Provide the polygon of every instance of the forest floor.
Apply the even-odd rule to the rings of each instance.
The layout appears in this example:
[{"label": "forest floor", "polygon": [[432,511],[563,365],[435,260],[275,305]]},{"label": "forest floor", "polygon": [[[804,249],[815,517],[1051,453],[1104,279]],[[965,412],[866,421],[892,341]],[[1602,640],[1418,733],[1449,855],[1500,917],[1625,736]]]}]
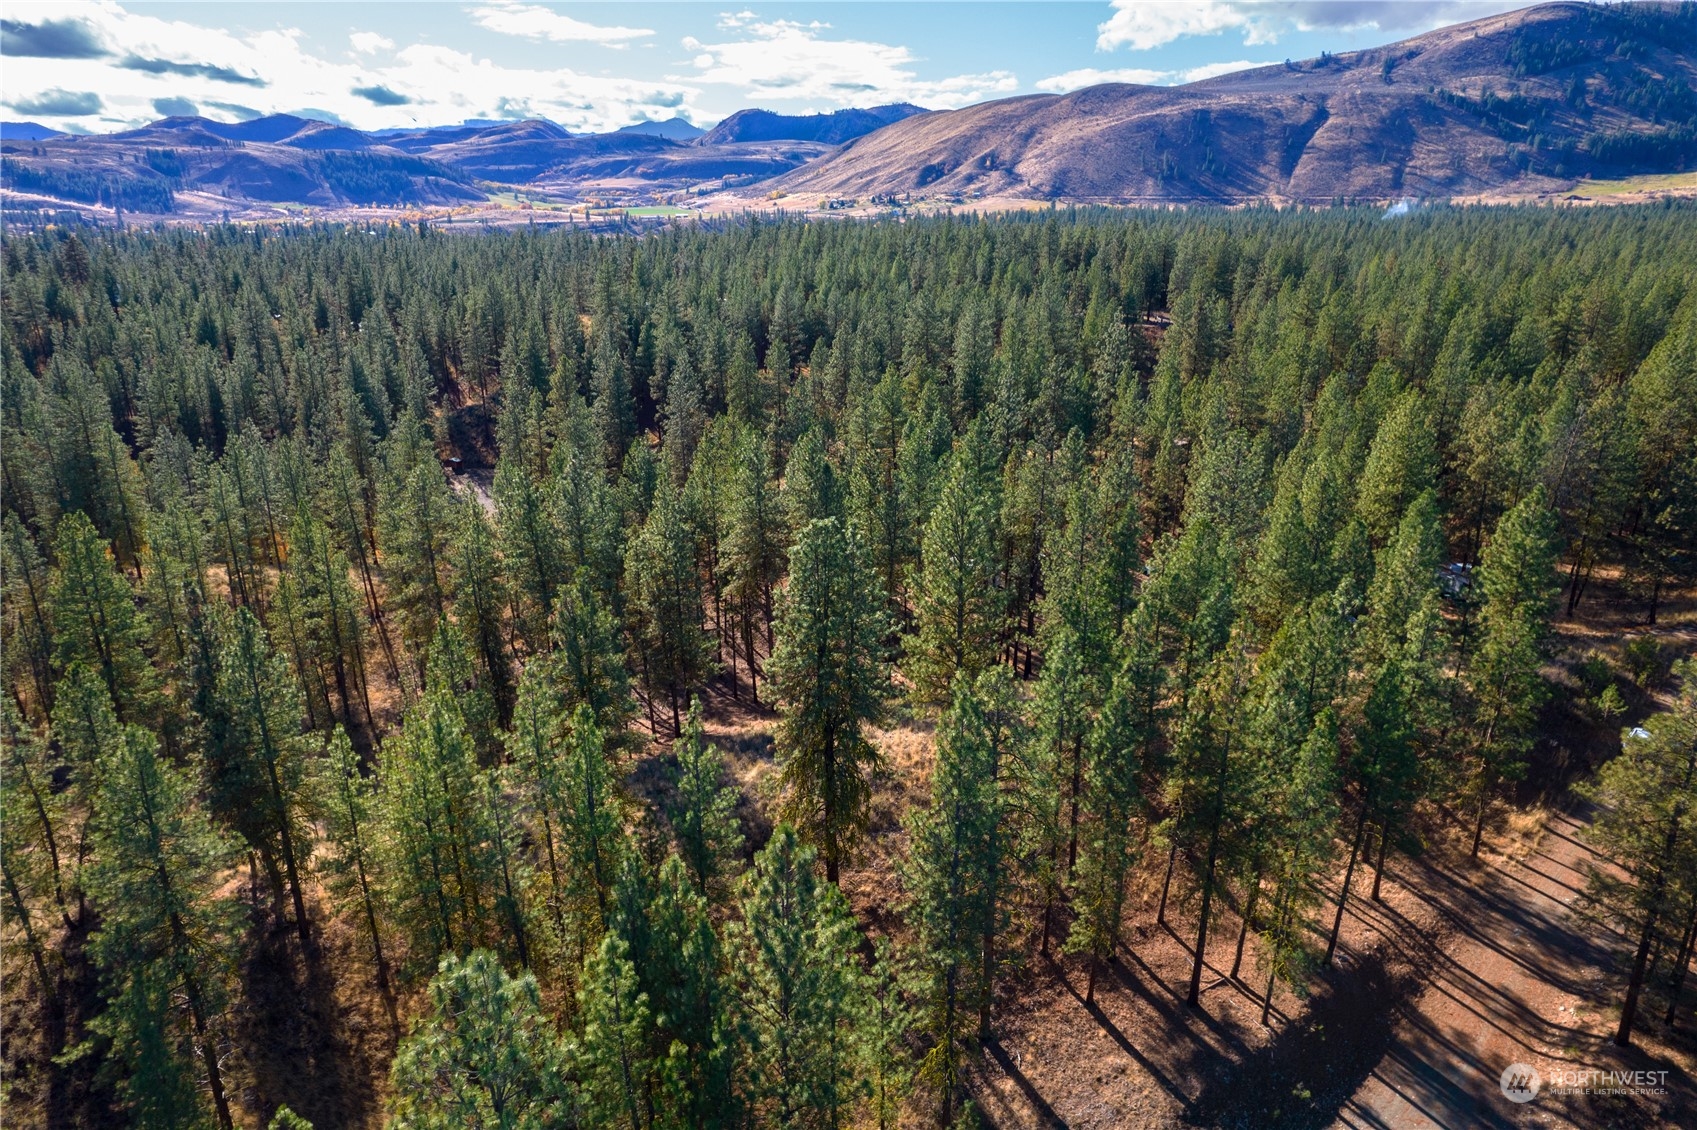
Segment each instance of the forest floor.
[{"label": "forest floor", "polygon": [[[1275,991],[1271,1029],[1258,1023],[1264,978],[1251,940],[1239,979],[1229,978],[1240,921],[1229,908],[1211,926],[1201,1009],[1184,1005],[1195,938],[1194,892],[1179,891],[1165,926],[1155,925],[1162,859],[1150,861],[1130,906],[1119,960],[1098,983],[1095,1002],[1085,1004],[1086,968],[1079,959],[1028,955],[970,1087],[986,1123],[995,1127],[1239,1127],[1249,1130],[1430,1130],[1697,1126],[1697,1035],[1662,1024],[1665,1002],[1645,994],[1631,1050],[1611,1044],[1626,976],[1618,964],[1629,943],[1574,907],[1590,865],[1608,867],[1582,839],[1590,808],[1568,788],[1612,749],[1618,726],[1552,710],[1521,801],[1488,833],[1478,861],[1469,859],[1465,822],[1440,809],[1427,810],[1388,858],[1380,902],[1370,899],[1371,871],[1356,870],[1335,966],[1308,979],[1301,998],[1284,985]],[[1697,609],[1689,599],[1672,602],[1655,630],[1636,624],[1640,611],[1602,577],[1578,616],[1558,622],[1550,678],[1572,684],[1572,665],[1597,652],[1620,664],[1627,643],[1653,635],[1669,654],[1691,654],[1697,642]],[[1552,1071],[1666,1071],[1665,1093],[1601,1095],[1553,1085]],[[1524,1106],[1508,1102],[1498,1085],[1504,1068],[1517,1062],[1539,1069],[1544,1090]],[[1316,915],[1310,948],[1323,951],[1342,877],[1341,864]],[[1662,704],[1646,694],[1631,718]]]}]

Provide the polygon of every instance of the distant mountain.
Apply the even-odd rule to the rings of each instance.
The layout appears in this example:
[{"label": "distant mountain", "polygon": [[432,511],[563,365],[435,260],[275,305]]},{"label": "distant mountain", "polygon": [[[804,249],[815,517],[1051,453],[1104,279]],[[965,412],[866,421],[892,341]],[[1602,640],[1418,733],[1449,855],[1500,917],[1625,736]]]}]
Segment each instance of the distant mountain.
[{"label": "distant mountain", "polygon": [[0,140],[38,141],[67,136],[63,133],[30,121],[11,121],[9,122],[0,122]]},{"label": "distant mountain", "polygon": [[663,121],[646,121],[623,127],[615,132],[623,134],[632,134],[658,136],[674,141],[689,141],[703,136],[705,131],[679,116]]},{"label": "distant mountain", "polygon": [[1697,5],[1554,3],[1448,27],[1381,48],[1249,70],[1179,87],[1097,86],[1069,94],[1020,97],[908,118],[858,139],[761,189],[860,198],[881,194],[966,195],[1119,202],[1310,200],[1561,190],[1579,176],[1697,168]]},{"label": "distant mountain", "polygon": [[923,108],[909,104],[895,104],[863,109],[847,109],[827,114],[796,116],[778,114],[768,110],[750,109],[734,113],[695,141],[696,145],[709,146],[740,142],[804,141],[836,145],[864,135],[895,122],[926,113]]},{"label": "distant mountain", "polygon": [[798,117],[745,109],[697,137],[681,119],[580,136],[546,120],[465,122],[459,126],[363,131],[303,114],[277,114],[237,123],[179,116],[109,135],[62,136],[32,123],[8,123],[0,181],[8,204],[24,211],[65,202],[154,214],[182,207],[199,216],[256,203],[340,207],[352,204],[458,205],[511,187],[557,199],[642,198],[689,192],[745,191],[751,201],[782,191],[798,201],[894,196],[1150,203],[1375,199],[1566,191],[1578,177],[1697,169],[1697,3],[1590,4],[1563,2],[1480,19],[1370,50],[1248,70],[1174,88],[1107,84],[1067,94],[1018,97],[938,113],[903,104]]}]

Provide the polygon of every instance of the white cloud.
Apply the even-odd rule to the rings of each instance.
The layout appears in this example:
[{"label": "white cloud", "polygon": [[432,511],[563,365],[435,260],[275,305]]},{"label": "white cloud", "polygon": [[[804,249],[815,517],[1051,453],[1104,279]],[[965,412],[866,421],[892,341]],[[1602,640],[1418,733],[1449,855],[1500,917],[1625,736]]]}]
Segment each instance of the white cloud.
[{"label": "white cloud", "polygon": [[1019,83],[1012,73],[1000,70],[928,80],[919,78],[912,66],[920,61],[907,47],[860,40],[823,38],[818,33],[828,25],[781,20],[748,22],[753,13],[722,14],[719,26],[743,30],[746,37],[716,44],[686,43],[686,48],[695,52],[693,81],[740,87],[751,100],[792,99],[842,106],[908,101],[931,108],[954,108],[1014,91]]},{"label": "white cloud", "polygon": [[1146,50],[1186,36],[1216,34],[1229,28],[1245,26],[1247,19],[1240,5],[1220,0],[1201,0],[1197,2],[1149,3],[1144,0],[1112,0],[1113,13],[1107,21],[1098,26],[1097,48],[1103,51],[1127,46],[1135,50]]},{"label": "white cloud", "polygon": [[354,50],[363,54],[373,54],[381,50],[389,50],[395,47],[394,41],[378,33],[370,32],[357,32],[350,35],[350,42]]},{"label": "white cloud", "polygon": [[1168,86],[1200,81],[1237,71],[1268,65],[1267,63],[1240,60],[1205,64],[1184,70],[1162,70],[1138,68],[1105,69],[1083,68],[1040,79],[1033,85],[1039,90],[1062,93],[1107,83],[1126,83],[1142,85]]},{"label": "white cloud", "polygon": [[654,35],[653,29],[593,25],[540,6],[517,3],[512,0],[497,0],[472,10],[472,16],[482,27],[504,34],[556,42],[593,42],[611,46],[623,45],[623,41]]},{"label": "white cloud", "polygon": [[[0,102],[15,108],[53,90],[98,91],[102,105],[97,115],[43,117],[45,125],[106,131],[131,127],[160,117],[153,101],[168,97],[192,101],[211,116],[231,118],[304,110],[367,130],[406,124],[434,125],[480,117],[547,116],[576,131],[606,131],[646,117],[703,116],[695,103],[700,91],[687,83],[583,74],[564,67],[514,66],[444,47],[414,43],[388,55],[329,58],[311,52],[297,29],[281,28],[248,35],[132,12],[109,0],[101,4],[8,4],[7,18],[31,22],[63,18],[69,10],[88,23],[113,55],[102,60],[8,58],[0,77]],[[175,71],[127,69],[117,63],[132,56],[145,60],[168,60]],[[376,41],[349,37],[356,50]],[[237,75],[248,81],[233,84],[219,75]]]},{"label": "white cloud", "polygon": [[1111,0],[1112,15],[1098,27],[1097,49],[1148,50],[1184,37],[1240,31],[1245,45],[1271,44],[1290,31],[1343,31],[1367,29],[1387,33],[1420,31],[1524,6],[1524,0],[1172,0],[1166,3],[1149,0]]}]

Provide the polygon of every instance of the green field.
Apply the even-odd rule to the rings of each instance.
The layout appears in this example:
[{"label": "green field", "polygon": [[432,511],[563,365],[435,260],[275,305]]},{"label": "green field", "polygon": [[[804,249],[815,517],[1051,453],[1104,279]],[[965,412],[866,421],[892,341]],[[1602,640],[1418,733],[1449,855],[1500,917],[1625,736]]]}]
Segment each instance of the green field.
[{"label": "green field", "polygon": [[671,206],[644,206],[625,209],[627,214],[634,217],[678,217],[687,216],[692,214],[689,210]]},{"label": "green field", "polygon": [[1651,174],[1611,179],[1580,181],[1571,194],[1586,198],[1601,198],[1635,192],[1660,191],[1697,190],[1697,171],[1668,174]]}]

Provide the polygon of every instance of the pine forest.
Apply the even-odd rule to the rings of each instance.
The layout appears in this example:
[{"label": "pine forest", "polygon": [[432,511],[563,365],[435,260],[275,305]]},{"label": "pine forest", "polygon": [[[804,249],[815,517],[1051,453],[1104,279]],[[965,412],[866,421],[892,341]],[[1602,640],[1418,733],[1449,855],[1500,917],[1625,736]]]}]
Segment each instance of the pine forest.
[{"label": "pine forest", "polygon": [[478,233],[413,224],[7,231],[3,255],[3,863],[5,1124],[18,1127],[777,1128],[1178,1125],[1325,1127],[1365,1077],[1448,936],[1415,915],[1484,889],[1558,812],[1590,861],[1562,895],[1599,971],[1560,1006],[1581,1063],[1672,1071],[1663,1096],[1607,1108],[1612,1125],[1693,1125],[1697,799],[1697,210],[1676,200],[1658,206],[1140,211],[1088,208],[866,222],[748,219],[597,234],[536,229]]}]

